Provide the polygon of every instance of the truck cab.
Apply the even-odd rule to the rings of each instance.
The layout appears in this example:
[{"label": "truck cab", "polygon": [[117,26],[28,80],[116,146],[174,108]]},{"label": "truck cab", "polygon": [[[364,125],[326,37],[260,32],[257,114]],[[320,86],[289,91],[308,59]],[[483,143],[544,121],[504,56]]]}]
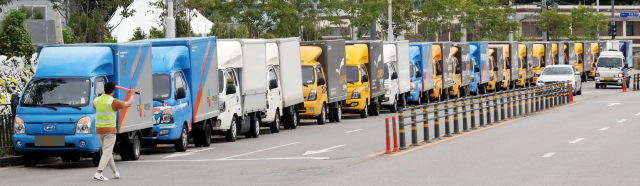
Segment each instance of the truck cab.
[{"label": "truck cab", "polygon": [[433,76],[434,87],[429,96],[431,100],[440,101],[444,100],[442,96],[443,92],[443,59],[441,45],[437,44],[433,44],[432,47],[432,61],[433,63],[432,68],[433,72],[435,72]]},{"label": "truck cab", "polygon": [[[590,61],[584,61],[590,63],[591,68],[592,69],[588,71],[588,78],[595,80],[595,76],[596,72],[595,67],[595,63],[598,58],[600,54],[600,48],[599,43],[595,42],[592,42],[590,46],[589,52],[591,52],[592,58],[592,60]],[[585,79],[587,79],[586,77]]]},{"label": "truck cab", "polygon": [[546,64],[545,65],[546,60],[545,55],[545,46],[542,44],[533,44],[533,51],[532,70],[534,75],[530,83],[535,84],[537,79],[544,68]]},{"label": "truck cab", "polygon": [[[606,88],[607,85],[614,85],[621,86],[626,83],[628,87],[630,75],[628,64],[627,65],[624,56],[622,52],[616,51],[606,51],[601,53],[596,64],[596,82],[595,84],[596,88]],[[625,76],[627,81],[623,82]]]},{"label": "truck cab", "polygon": [[385,96],[384,100],[381,105],[389,107],[391,113],[396,113],[398,109],[399,91],[398,71],[396,68],[398,62],[397,57],[397,52],[395,44],[384,44],[383,49],[384,54],[383,67],[383,78],[385,90]]},{"label": "truck cab", "polygon": [[488,46],[488,42],[470,42],[470,49],[471,63],[474,69],[470,72],[473,74],[472,78],[472,82],[470,82],[470,92],[476,95],[485,94],[487,91],[488,81],[492,80],[493,74],[490,74],[491,71],[492,73],[491,64],[489,61]]},{"label": "truck cab", "polygon": [[581,73],[580,74],[582,82],[586,82],[586,74],[584,65],[585,61],[584,54],[584,47],[583,43],[576,42],[575,44],[574,42],[574,54],[576,57],[574,65],[577,71]]},{"label": "truck cab", "polygon": [[434,88],[434,67],[432,59],[432,43],[411,43],[409,47],[410,52],[410,78],[411,88],[408,100],[413,103],[418,105],[429,102],[431,93]]},{"label": "truck cab", "polygon": [[556,43],[552,43],[551,45],[552,47],[552,51],[551,49],[552,59],[551,64],[548,65],[555,65],[559,64],[560,60],[558,50],[559,50],[558,48],[558,44]]},{"label": "truck cab", "polygon": [[495,50],[497,49],[490,48],[492,49],[488,49],[488,57],[491,71],[489,72],[490,76],[490,80],[487,84],[487,91],[489,91],[494,92],[498,90],[497,86],[499,86],[500,81],[498,81],[498,75],[499,71],[498,66],[498,62],[499,58],[496,56],[498,55],[496,51]]},{"label": "truck cab", "polygon": [[[153,125],[151,108],[152,96],[152,85],[144,82],[151,82],[151,46],[147,43],[113,44],[58,45],[39,47],[39,69],[28,83],[20,97],[16,112],[13,140],[16,151],[22,154],[23,164],[28,167],[36,166],[41,157],[61,157],[64,162],[78,162],[81,157],[92,158],[94,166],[98,166],[102,154],[100,141],[96,132],[96,110],[92,105],[94,99],[102,95],[105,82],[112,81],[122,87],[133,89],[141,94],[136,96],[131,107],[119,110],[116,116],[116,145],[113,150],[120,153],[121,158],[125,161],[138,159],[140,155],[140,143],[142,136],[151,133]],[[113,97],[125,101],[131,96],[125,91],[116,89]]]},{"label": "truck cab", "polygon": [[529,44],[530,45],[524,44],[518,44],[518,55],[520,63],[518,70],[518,79],[516,83],[516,86],[521,87],[529,87],[530,85],[530,79],[532,76],[531,72],[530,74],[532,63],[530,60],[532,58],[531,53],[530,55],[532,49],[527,46],[532,46]]},{"label": "truck cab", "polygon": [[317,46],[301,46],[300,50],[302,62],[301,64],[303,89],[305,97],[304,108],[305,108],[304,112],[300,112],[300,116],[308,116],[317,117],[319,124],[325,124],[328,107],[327,109],[326,105],[328,102],[328,96],[326,86],[326,80],[322,66],[317,60],[322,52],[322,48]]},{"label": "truck cab", "polygon": [[[218,118],[220,125],[212,129],[220,133],[218,134],[224,135],[227,142],[235,142],[242,126],[240,117],[243,117],[239,83],[237,72],[231,67],[218,69],[219,96],[219,102],[220,114]],[[231,59],[222,57],[219,52],[219,58],[220,64]],[[229,53],[231,55],[235,54]]]},{"label": "truck cab", "polygon": [[344,109],[360,113],[361,118],[365,118],[371,115],[369,108],[373,103],[371,95],[371,78],[365,64],[369,62],[369,52],[366,44],[354,44],[345,46],[346,55],[346,59],[348,91],[348,98],[345,104],[351,106],[342,108]]},{"label": "truck cab", "polygon": [[[510,55],[511,55],[510,45],[506,44],[500,44],[496,45],[491,45],[489,46],[500,47],[502,48],[502,55],[501,61],[503,61],[503,65],[497,67],[501,67],[501,74],[502,78],[499,78],[498,81],[500,84],[499,89],[504,90],[510,89],[513,85],[511,82],[511,77],[512,59]],[[513,53],[513,55],[518,55],[517,53]]]},{"label": "truck cab", "polygon": [[455,46],[453,46],[452,48],[451,46],[452,59],[454,71],[454,76],[453,74],[454,79],[454,83],[451,91],[448,96],[456,98],[460,98],[461,82],[461,72],[462,74],[461,65],[462,67],[461,60],[463,59],[458,59],[456,56],[459,50],[459,48]]}]

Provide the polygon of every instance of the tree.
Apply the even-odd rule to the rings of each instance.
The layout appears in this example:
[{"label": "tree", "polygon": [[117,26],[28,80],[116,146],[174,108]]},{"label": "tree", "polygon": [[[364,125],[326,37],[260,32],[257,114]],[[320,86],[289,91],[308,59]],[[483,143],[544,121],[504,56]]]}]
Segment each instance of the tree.
[{"label": "tree", "polygon": [[347,27],[347,22],[342,19],[342,17],[341,13],[346,12],[348,12],[349,9],[345,2],[347,1],[325,0],[320,0],[319,2],[319,6],[324,8],[323,9],[323,13],[324,13],[326,17],[328,22],[333,25],[337,25],[342,38],[349,39],[350,39],[348,30],[343,30],[346,25]]},{"label": "tree", "polygon": [[[5,6],[11,4],[13,0],[0,0],[0,7]],[[4,10],[0,9],[0,13],[1,12]]]},{"label": "tree", "polygon": [[462,5],[465,0],[430,0],[426,1],[418,7],[418,14],[417,12],[419,26],[424,32],[420,33],[423,37],[428,38],[432,38],[436,37],[438,33],[443,32],[447,32],[451,33],[451,37],[459,37],[463,35],[460,30],[455,28],[454,20],[461,15],[462,8],[461,10]]},{"label": "tree", "polygon": [[599,13],[594,12],[592,6],[584,6],[580,4],[577,8],[572,8],[571,13],[571,24],[572,34],[568,35],[571,40],[592,40],[597,39],[597,35],[603,31],[608,29],[609,16]]},{"label": "tree", "polygon": [[140,27],[138,27],[134,30],[133,37],[128,41],[133,41],[146,39],[147,38],[147,34],[146,33],[142,31]]},{"label": "tree", "polygon": [[496,40],[501,41],[508,40],[509,33],[513,33],[517,35],[519,24],[518,22],[510,20],[510,18],[515,17],[516,10],[509,5],[509,2],[514,0],[466,0],[459,5],[464,13],[461,15],[460,20],[463,24],[462,27],[465,28],[473,33],[473,40],[477,41],[486,40]]},{"label": "tree", "polygon": [[564,37],[571,35],[571,28],[570,30],[571,22],[571,16],[567,14],[559,14],[557,10],[548,11],[550,10],[544,10],[541,14],[537,26],[540,30],[544,32],[548,32],[548,37],[549,35],[550,40],[560,40]]},{"label": "tree", "polygon": [[103,0],[99,1],[91,0],[48,0],[55,5],[53,5],[53,9],[60,11],[62,16],[67,20],[67,27],[69,27],[70,35],[73,39],[80,43],[90,43],[113,42],[114,38],[110,34],[113,28],[107,26],[107,22],[118,7],[123,7],[123,10],[117,13],[122,15],[124,19],[131,16],[135,11],[128,8],[128,4],[132,4],[133,0]]},{"label": "tree", "polygon": [[155,27],[152,27],[149,32],[149,39],[161,38],[165,38],[166,36],[166,29],[159,29]]},{"label": "tree", "polygon": [[372,29],[372,24],[382,17],[384,12],[388,6],[387,0],[364,0],[364,2],[360,2],[346,1],[344,7],[348,7],[349,21],[350,21],[349,26],[357,28],[356,35],[357,38],[351,38],[356,39],[361,37],[367,33]]},{"label": "tree", "polygon": [[239,38],[247,38],[248,36],[248,31],[245,25],[237,25],[235,26],[230,24],[224,23],[214,23],[210,33],[207,35],[212,36],[217,36],[219,40],[220,39]]},{"label": "tree", "polygon": [[0,33],[0,41],[3,41],[0,44],[0,54],[11,56],[30,56],[35,52],[35,48],[32,43],[32,40],[27,28],[25,20],[26,14],[21,13],[17,10],[10,10],[5,13],[4,19],[0,25],[1,28]]},{"label": "tree", "polygon": [[[411,29],[411,25],[416,22],[413,13],[414,9],[413,0],[394,0],[392,3],[392,10],[393,32],[395,37],[402,35],[403,31]],[[382,17],[379,23],[380,23],[381,27],[382,35],[386,37],[387,35],[387,31],[389,23],[388,22],[388,8],[385,8],[383,12],[384,12]]]}]

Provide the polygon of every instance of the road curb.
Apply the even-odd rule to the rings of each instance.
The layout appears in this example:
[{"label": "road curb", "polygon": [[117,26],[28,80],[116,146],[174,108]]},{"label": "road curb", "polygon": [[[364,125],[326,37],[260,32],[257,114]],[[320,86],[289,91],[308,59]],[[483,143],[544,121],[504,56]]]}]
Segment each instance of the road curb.
[{"label": "road curb", "polygon": [[[6,157],[1,157],[0,160],[0,167],[17,166],[21,166],[23,165],[21,156],[10,156]],[[45,157],[47,158],[42,158],[38,164],[51,164],[58,163],[62,162],[60,158],[56,157]]]}]

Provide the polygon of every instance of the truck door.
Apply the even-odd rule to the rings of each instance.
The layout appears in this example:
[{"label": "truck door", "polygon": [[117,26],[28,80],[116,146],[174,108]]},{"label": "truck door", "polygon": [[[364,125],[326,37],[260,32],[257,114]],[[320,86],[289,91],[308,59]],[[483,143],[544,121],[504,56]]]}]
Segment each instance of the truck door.
[{"label": "truck door", "polygon": [[[191,108],[189,104],[191,99],[190,100],[190,95],[189,88],[187,85],[182,72],[176,72],[174,75],[175,88],[174,93],[175,97],[174,97],[177,103],[173,108],[177,114],[174,118],[175,125],[182,124],[178,122],[187,121],[192,121],[190,117],[192,116],[192,112]],[[179,91],[184,91],[184,95],[180,95],[182,97],[179,97]],[[191,123],[188,123],[189,131],[191,130]]]},{"label": "truck door", "polygon": [[[317,98],[321,98],[325,97],[326,93],[327,93],[326,82],[326,78],[323,74],[323,70],[321,65],[317,65],[316,68],[316,77],[319,78],[321,77],[325,79],[325,85],[319,85],[319,88],[321,88],[321,94],[317,96],[319,97]],[[321,99],[317,99],[319,100]]]},{"label": "truck door", "polygon": [[100,96],[104,93],[104,89],[105,79],[104,77],[96,77],[94,81],[94,99]]},{"label": "truck door", "polygon": [[[282,102],[282,99],[280,85],[279,83],[277,74],[274,68],[270,67],[268,70],[267,74],[268,90],[267,95],[268,93],[268,103],[270,107],[279,106],[276,102]],[[275,86],[272,86],[271,84],[272,80],[276,82]],[[279,113],[282,114],[282,112]],[[281,109],[283,108],[278,108]]]},{"label": "truck door", "polygon": [[227,95],[225,97],[225,102],[227,110],[229,110],[233,111],[232,113],[238,112],[240,110],[233,110],[235,106],[240,105],[240,93],[237,78],[234,71],[232,70],[225,70],[224,72],[224,76],[225,80],[223,82],[227,84],[225,86],[231,85],[235,86],[236,90],[236,93]]},{"label": "truck door", "polygon": [[[363,98],[366,94],[368,99],[369,97],[370,91],[370,87],[371,77],[369,77],[369,81],[366,82],[362,82],[362,84],[364,88],[364,92],[366,92],[367,93],[363,95]],[[361,65],[360,68],[360,72],[361,76],[365,75],[365,73],[368,77],[369,75],[367,71],[365,66],[363,65]]]}]

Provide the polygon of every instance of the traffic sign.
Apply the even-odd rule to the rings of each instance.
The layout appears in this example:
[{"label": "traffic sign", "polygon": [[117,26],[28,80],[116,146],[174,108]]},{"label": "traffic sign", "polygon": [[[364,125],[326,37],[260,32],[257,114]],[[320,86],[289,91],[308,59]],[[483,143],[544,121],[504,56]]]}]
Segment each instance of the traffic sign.
[{"label": "traffic sign", "polygon": [[640,17],[640,13],[638,12],[623,12],[619,14],[620,18],[638,18]]}]

